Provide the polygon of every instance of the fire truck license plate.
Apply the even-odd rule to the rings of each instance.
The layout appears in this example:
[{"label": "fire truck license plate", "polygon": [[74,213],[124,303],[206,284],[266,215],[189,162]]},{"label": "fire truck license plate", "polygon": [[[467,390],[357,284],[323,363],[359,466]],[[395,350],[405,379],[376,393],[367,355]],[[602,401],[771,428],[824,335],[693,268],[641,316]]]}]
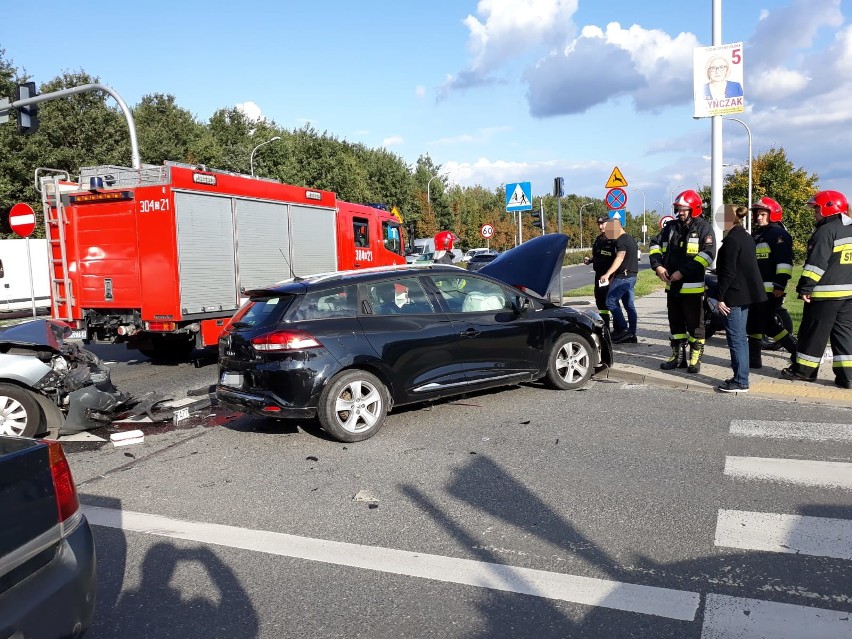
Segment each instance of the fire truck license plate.
[{"label": "fire truck license plate", "polygon": [[243,382],[243,378],[242,374],[238,373],[225,372],[222,374],[221,383],[223,385],[230,386],[240,388]]}]

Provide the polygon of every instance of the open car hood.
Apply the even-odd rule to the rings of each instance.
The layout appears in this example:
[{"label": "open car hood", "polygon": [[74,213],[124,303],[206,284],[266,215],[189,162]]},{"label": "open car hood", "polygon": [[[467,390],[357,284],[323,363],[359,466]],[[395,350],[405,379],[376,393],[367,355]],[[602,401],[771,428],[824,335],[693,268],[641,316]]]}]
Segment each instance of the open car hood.
[{"label": "open car hood", "polygon": [[569,239],[566,235],[554,233],[533,238],[501,254],[477,271],[521,289],[530,291],[543,298],[548,298],[551,292],[558,289],[559,280]]},{"label": "open car hood", "polygon": [[63,337],[70,335],[70,327],[64,322],[46,319],[29,321],[0,330],[0,347],[5,346],[9,347],[46,348],[61,353],[63,344]]}]

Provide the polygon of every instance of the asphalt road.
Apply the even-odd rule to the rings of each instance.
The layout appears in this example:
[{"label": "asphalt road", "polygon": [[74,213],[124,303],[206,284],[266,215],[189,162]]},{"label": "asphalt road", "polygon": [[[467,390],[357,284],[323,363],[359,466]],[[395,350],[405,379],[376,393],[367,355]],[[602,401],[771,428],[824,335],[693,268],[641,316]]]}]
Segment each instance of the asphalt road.
[{"label": "asphalt road", "polygon": [[[568,291],[585,286],[593,285],[595,280],[594,273],[590,266],[580,265],[563,267],[562,271],[563,285],[564,291]],[[639,270],[642,271],[650,268],[646,255],[639,263]]]},{"label": "asphalt road", "polygon": [[[852,521],[852,440],[849,410],[739,397],[723,397],[612,382],[594,382],[586,391],[562,393],[531,384],[394,413],[380,433],[366,442],[345,445],[328,440],[313,422],[285,423],[242,417],[217,410],[201,412],[181,429],[150,427],[144,444],[126,447],[68,444],[70,463],[93,522],[98,548],[99,606],[89,638],[222,637],[590,637],[707,638],[729,636],[850,637],[852,562],[837,543],[816,544],[810,518],[822,518],[840,531]],[[796,518],[784,552],[749,550],[724,531],[729,513],[760,513]],[[165,369],[128,361],[113,368],[124,384],[143,384],[140,371],[148,371],[148,387],[157,379],[190,386],[209,378],[209,367]],[[766,470],[749,474],[745,460],[790,460],[818,464],[800,480],[779,480]],[[742,436],[743,424],[792,424],[805,421],[794,437]],[[777,634],[747,634],[739,626],[781,623]],[[835,483],[818,483],[826,467]]]}]

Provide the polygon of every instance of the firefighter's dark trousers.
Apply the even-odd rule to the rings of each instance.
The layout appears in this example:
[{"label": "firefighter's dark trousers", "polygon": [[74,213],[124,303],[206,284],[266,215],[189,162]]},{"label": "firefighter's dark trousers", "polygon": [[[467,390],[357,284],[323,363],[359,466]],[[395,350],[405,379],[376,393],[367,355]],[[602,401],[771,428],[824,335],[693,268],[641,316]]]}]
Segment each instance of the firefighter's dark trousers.
[{"label": "firefighter's dark trousers", "polygon": [[704,343],[705,333],[703,306],[703,295],[699,293],[695,294],[684,294],[667,292],[667,305],[668,317],[672,341],[687,340],[691,343],[698,341]]},{"label": "firefighter's dark trousers", "polygon": [[608,286],[603,287],[599,286],[598,282],[602,274],[595,273],[594,293],[596,306],[599,313],[607,326],[611,328],[611,324],[610,320],[611,314],[607,307],[606,300],[609,288]]},{"label": "firefighter's dark trousers", "polygon": [[836,381],[845,383],[852,381],[852,298],[842,300],[831,300],[813,301],[804,304],[804,312],[798,334],[799,344],[795,362],[792,367],[795,374],[813,379],[817,377],[820,362],[829,338],[833,354],[832,368]]},{"label": "firefighter's dark trousers", "polygon": [[775,297],[774,294],[768,294],[767,299],[762,303],[750,305],[747,330],[748,336],[757,339],[768,337],[775,341],[781,341],[788,333],[776,318],[776,311],[783,305],[784,297]]}]

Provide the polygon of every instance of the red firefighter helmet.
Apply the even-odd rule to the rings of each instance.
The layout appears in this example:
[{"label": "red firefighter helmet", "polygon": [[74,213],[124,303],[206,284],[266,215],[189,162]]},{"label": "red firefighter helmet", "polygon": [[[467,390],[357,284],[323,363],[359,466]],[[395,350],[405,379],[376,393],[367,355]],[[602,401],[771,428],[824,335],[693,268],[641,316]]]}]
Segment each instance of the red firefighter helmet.
[{"label": "red firefighter helmet", "polygon": [[842,193],[832,190],[827,190],[816,193],[807,203],[807,205],[817,210],[821,216],[825,218],[842,213],[849,214],[849,207],[847,199]]},{"label": "red firefighter helmet", "polygon": [[783,215],[783,210],[779,203],[773,199],[768,197],[763,197],[752,205],[751,209],[754,213],[757,209],[769,210],[769,222],[781,222]]},{"label": "red firefighter helmet", "polygon": [[687,190],[680,193],[675,199],[673,203],[673,207],[685,207],[690,209],[691,215],[694,219],[698,217],[702,214],[702,202],[701,198],[697,192],[693,190]]},{"label": "red firefighter helmet", "polygon": [[439,231],[434,237],[435,251],[449,251],[453,250],[453,244],[457,237],[450,231]]}]

